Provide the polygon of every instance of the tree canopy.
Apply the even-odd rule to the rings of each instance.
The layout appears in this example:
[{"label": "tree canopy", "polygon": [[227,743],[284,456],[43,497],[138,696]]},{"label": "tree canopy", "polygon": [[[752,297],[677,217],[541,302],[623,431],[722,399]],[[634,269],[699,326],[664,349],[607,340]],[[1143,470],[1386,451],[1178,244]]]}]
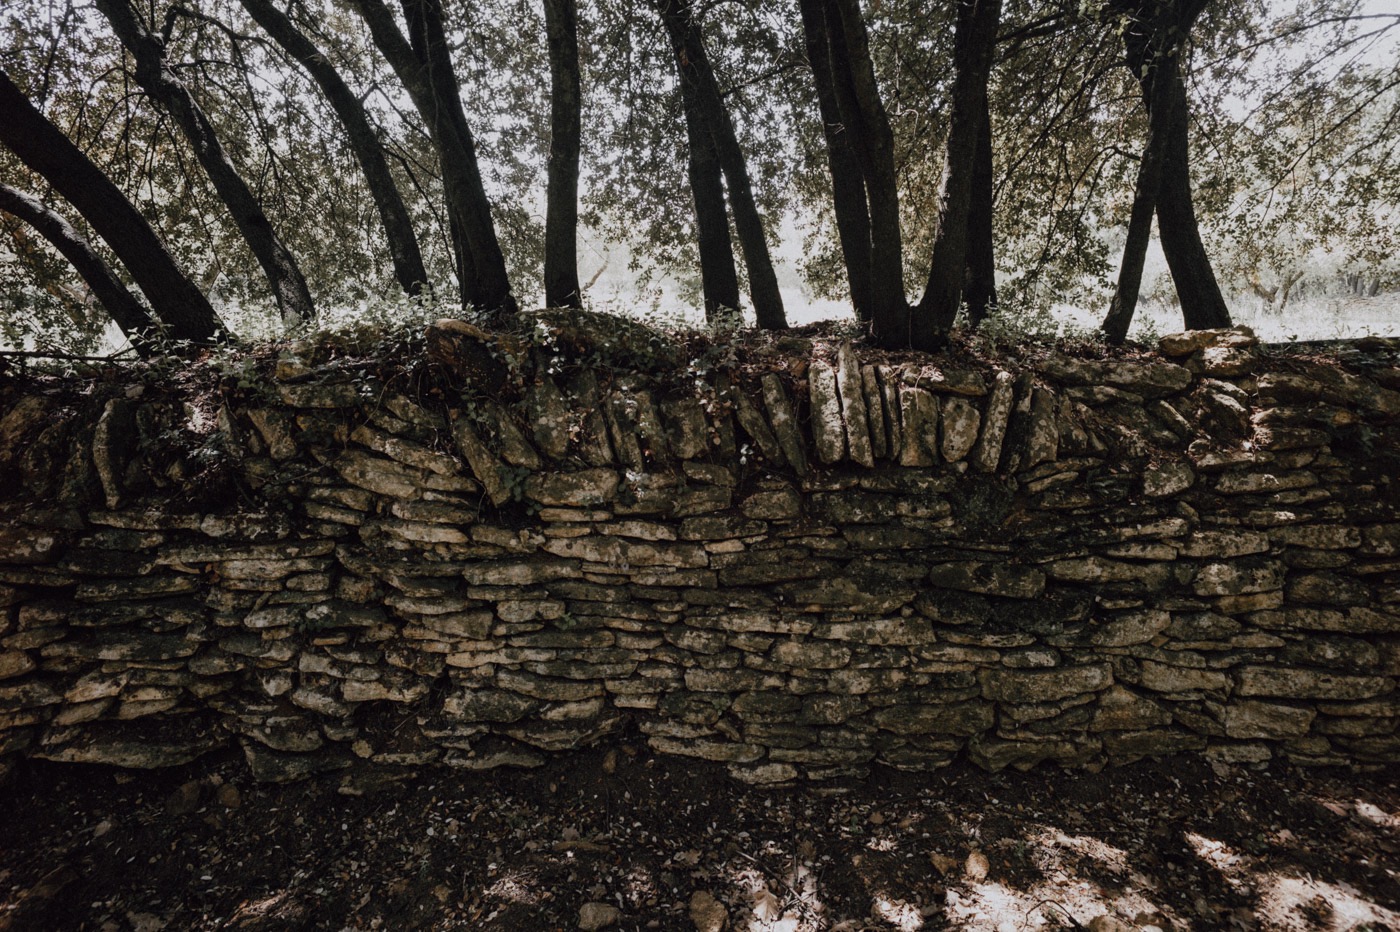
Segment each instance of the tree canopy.
[{"label": "tree canopy", "polygon": [[[808,295],[845,301],[880,346],[938,348],[959,321],[1074,304],[1094,311],[1110,340],[1124,339],[1141,294],[1163,292],[1143,271],[1149,242],[1160,241],[1184,326],[1226,326],[1240,301],[1264,301],[1281,310],[1306,284],[1336,281],[1366,292],[1393,288],[1400,273],[1400,15],[1361,0],[880,0],[93,0],[0,0],[0,340],[14,347],[89,351],[112,321],[142,350],[156,334],[203,343],[262,320],[265,333],[377,301],[431,301],[490,316],[540,304],[609,307],[591,289],[607,251],[626,257],[639,291],[665,278],[712,319],[748,311],[763,328],[785,327],[801,295],[779,283],[797,276]],[[803,258],[785,270],[782,246],[800,234]]]}]

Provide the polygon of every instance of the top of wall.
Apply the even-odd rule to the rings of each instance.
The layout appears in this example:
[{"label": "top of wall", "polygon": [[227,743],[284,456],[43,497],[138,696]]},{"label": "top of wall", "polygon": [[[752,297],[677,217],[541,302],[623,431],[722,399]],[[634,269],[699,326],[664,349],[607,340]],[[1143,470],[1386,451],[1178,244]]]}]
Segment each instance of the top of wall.
[{"label": "top of wall", "polygon": [[[308,439],[345,452],[325,463],[353,483],[359,449],[446,482],[463,483],[454,456],[465,461],[477,491],[499,509],[557,507],[577,493],[528,480],[540,470],[571,472],[583,484],[650,474],[702,475],[709,464],[741,474],[775,470],[810,482],[835,467],[877,470],[890,464],[954,476],[993,476],[1036,493],[1052,490],[1064,463],[1078,470],[1157,462],[1169,488],[1174,461],[1207,471],[1267,461],[1273,454],[1330,441],[1394,451],[1400,444],[1375,444],[1375,431],[1400,419],[1400,347],[1381,337],[1321,346],[1264,346],[1245,328],[1168,335],[1154,348],[1111,351],[1095,346],[995,348],[964,343],[937,355],[877,351],[820,328],[677,338],[625,319],[577,312],[547,311],[521,316],[511,330],[488,331],[462,321],[440,321],[417,338],[301,341],[203,361],[113,367],[70,377],[25,374],[0,381],[0,498],[127,507],[145,497],[165,508],[209,511],[255,489],[265,498],[279,486],[294,494],[302,467],[287,463]],[[1268,403],[1267,418],[1251,417],[1246,396]],[[92,448],[93,458],[71,456],[75,446]],[[377,488],[393,476],[360,478]],[[252,431],[230,412],[247,411]],[[1343,413],[1309,413],[1317,403]]]}]

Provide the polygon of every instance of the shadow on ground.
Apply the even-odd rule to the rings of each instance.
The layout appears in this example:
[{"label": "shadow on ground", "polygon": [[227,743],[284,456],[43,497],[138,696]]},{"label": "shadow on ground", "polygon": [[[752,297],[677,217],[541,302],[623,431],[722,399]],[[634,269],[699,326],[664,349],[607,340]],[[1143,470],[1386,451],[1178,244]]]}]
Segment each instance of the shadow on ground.
[{"label": "shadow on ground", "polygon": [[335,778],[286,786],[251,784],[240,758],[213,756],[176,771],[135,774],[94,767],[29,762],[0,791],[0,930],[369,929],[567,930],[593,928],[718,931],[722,919],[730,930],[802,932],[890,929],[1400,929],[1400,773],[1216,768],[1194,758],[1144,763],[1094,774],[1050,770],[992,775],[964,766],[918,775],[887,772],[847,785],[762,791],[736,785],[708,765],[654,757],[643,747],[622,746],[563,757],[541,771],[484,774],[438,770],[364,795],[345,796]]}]

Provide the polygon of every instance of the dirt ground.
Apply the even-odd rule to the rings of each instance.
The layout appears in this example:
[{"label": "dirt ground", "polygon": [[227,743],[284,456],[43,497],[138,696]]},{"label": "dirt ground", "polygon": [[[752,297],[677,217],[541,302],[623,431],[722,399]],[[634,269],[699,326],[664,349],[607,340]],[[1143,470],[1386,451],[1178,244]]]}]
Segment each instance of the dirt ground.
[{"label": "dirt ground", "polygon": [[789,932],[936,929],[1249,930],[1400,929],[1400,773],[1214,767],[1194,757],[1144,763],[1094,774],[1049,770],[991,775],[961,764],[929,775],[880,772],[860,783],[762,791],[732,783],[719,769],[623,745],[565,756],[539,771],[480,773],[439,770],[350,797],[336,775],[292,785],[254,785],[238,755],[214,755],[175,771],[144,773],[37,762],[22,764],[0,791],[0,930],[369,929],[569,930],[580,929]]}]

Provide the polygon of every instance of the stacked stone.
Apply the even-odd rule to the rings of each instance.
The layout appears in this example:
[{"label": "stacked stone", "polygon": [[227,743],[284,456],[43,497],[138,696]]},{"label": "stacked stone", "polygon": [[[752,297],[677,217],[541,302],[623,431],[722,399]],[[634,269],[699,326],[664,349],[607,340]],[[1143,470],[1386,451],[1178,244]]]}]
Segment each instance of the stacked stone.
[{"label": "stacked stone", "polygon": [[450,407],[429,405],[341,370],[283,361],[267,393],[206,418],[247,494],[229,514],[185,514],[172,495],[194,467],[158,442],[180,409],[125,397],[66,414],[37,394],[9,400],[0,423],[0,464],[31,487],[7,503],[0,557],[0,761],[20,755],[136,766],[172,765],[236,740],[260,779],[282,780],[349,767],[354,780],[434,764],[470,768],[525,765],[635,727],[657,751],[725,762],[737,778],[765,784],[860,773],[877,761],[906,769],[938,766],[963,753],[991,770],[1046,761],[1089,767],[1190,750],[1221,760],[1380,763],[1400,760],[1400,505],[1394,465],[1400,458],[1400,367],[1377,356],[1364,376],[1325,362],[1271,359],[1243,329],[1166,337],[1160,358],[1092,361],[1056,354],[1019,373],[940,356],[908,364],[861,363],[848,343],[745,380],[723,375],[680,383],[667,371],[570,366],[567,380],[534,349],[462,325],[444,328],[457,358],[510,359],[520,385]]}]

